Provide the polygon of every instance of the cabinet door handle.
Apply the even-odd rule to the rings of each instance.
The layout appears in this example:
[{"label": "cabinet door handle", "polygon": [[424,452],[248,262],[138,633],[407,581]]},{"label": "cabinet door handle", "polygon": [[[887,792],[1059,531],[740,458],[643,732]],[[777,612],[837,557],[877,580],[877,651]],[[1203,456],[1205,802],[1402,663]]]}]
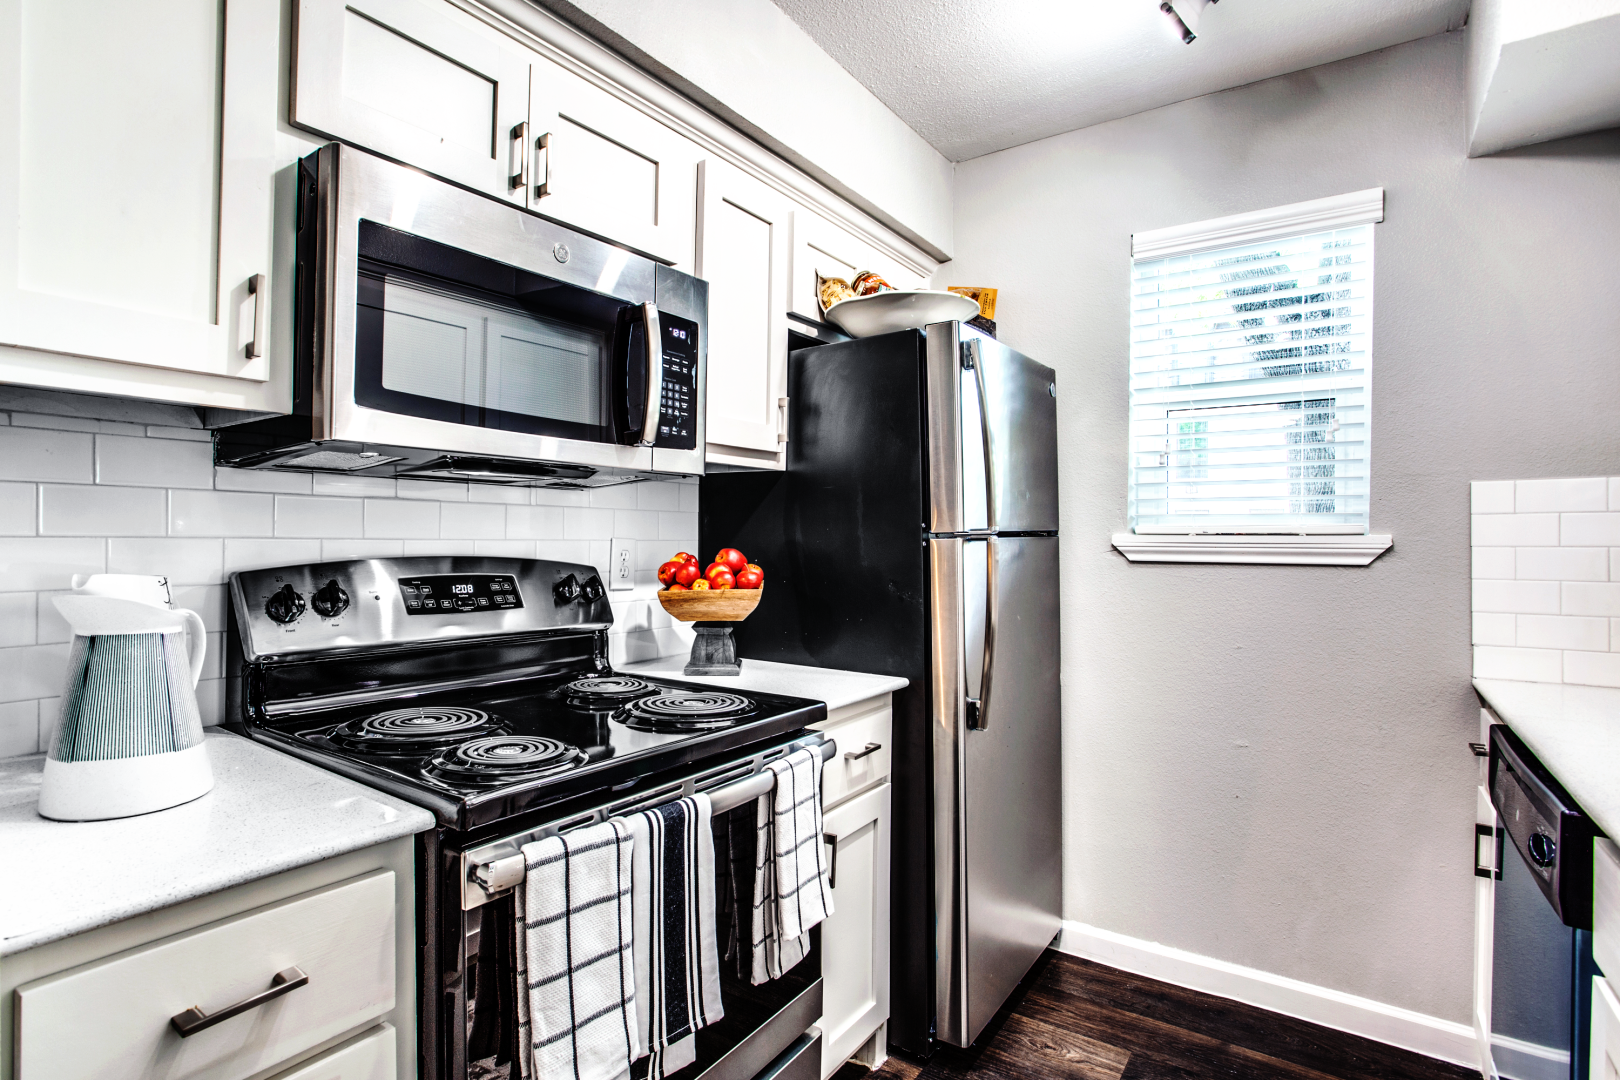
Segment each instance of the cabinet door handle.
[{"label": "cabinet door handle", "polygon": [[[1474,862],[1474,876],[1501,881],[1504,849],[1505,828],[1476,823]],[[1481,865],[1481,839],[1494,840],[1494,858],[1489,853],[1486,858],[1487,865]],[[1486,845],[1485,851],[1491,851],[1490,845]]]},{"label": "cabinet door handle", "polygon": [[881,749],[881,744],[868,742],[862,750],[847,752],[843,755],[846,761],[853,761],[861,759],[870,755]]},{"label": "cabinet door handle", "polygon": [[311,978],[298,967],[292,966],[275,974],[268,989],[211,1014],[196,1006],[172,1016],[169,1022],[182,1039],[269,1002],[309,983]]},{"label": "cabinet door handle", "polygon": [[824,844],[830,845],[832,849],[829,867],[828,882],[829,888],[836,889],[836,871],[839,836],[835,833],[824,833],[822,839]]},{"label": "cabinet door handle", "polygon": [[[551,175],[551,163],[552,133],[548,132],[540,135],[536,141],[536,182],[534,192],[535,198],[542,198],[555,193]],[[543,166],[540,159],[543,153]]]},{"label": "cabinet door handle", "polygon": [[518,190],[527,187],[529,166],[527,147],[528,121],[523,121],[513,127],[509,135],[511,162],[510,160],[509,190]]},{"label": "cabinet door handle", "polygon": [[264,355],[265,338],[266,288],[266,274],[253,274],[248,280],[248,293],[254,297],[252,327],[252,338],[246,345],[245,354],[247,359],[257,359]]}]

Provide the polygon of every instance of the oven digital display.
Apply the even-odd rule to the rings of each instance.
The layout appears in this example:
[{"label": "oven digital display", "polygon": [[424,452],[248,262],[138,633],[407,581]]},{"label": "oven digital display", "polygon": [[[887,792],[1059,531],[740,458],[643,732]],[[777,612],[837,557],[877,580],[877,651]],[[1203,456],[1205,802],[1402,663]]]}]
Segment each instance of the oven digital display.
[{"label": "oven digital display", "polygon": [[496,611],[523,608],[523,602],[514,577],[510,575],[445,575],[400,579],[399,586],[405,610],[410,615],[441,615],[481,611]]}]

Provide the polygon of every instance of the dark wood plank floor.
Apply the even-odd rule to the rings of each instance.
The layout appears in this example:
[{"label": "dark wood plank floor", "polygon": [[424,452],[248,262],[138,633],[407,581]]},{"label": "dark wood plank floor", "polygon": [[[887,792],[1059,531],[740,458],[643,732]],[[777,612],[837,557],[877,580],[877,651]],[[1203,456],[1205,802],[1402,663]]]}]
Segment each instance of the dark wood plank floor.
[{"label": "dark wood plank floor", "polygon": [[1477,1072],[1254,1007],[1155,981],[1057,952],[1048,952],[971,1050],[942,1049],[926,1065],[892,1057],[874,1073],[851,1063],[835,1074],[834,1080],[1097,1080],[1201,1080],[1232,1077],[1267,1080],[1477,1080]]}]

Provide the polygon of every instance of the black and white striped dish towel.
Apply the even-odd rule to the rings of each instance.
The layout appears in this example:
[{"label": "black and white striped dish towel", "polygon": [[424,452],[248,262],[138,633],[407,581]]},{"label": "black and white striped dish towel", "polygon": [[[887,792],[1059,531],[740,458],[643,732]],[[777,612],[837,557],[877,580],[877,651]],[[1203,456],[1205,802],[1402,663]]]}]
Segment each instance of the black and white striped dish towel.
[{"label": "black and white striped dish towel", "polygon": [[617,1080],[628,1075],[630,1062],[646,1053],[635,998],[636,980],[632,941],[632,840],[626,823],[613,819],[523,846],[527,875],[517,890],[516,909],[520,916],[517,954],[519,1053],[522,1077],[537,1080]]},{"label": "black and white striped dish towel", "polygon": [[636,995],[643,1042],[650,1056],[648,1080],[659,1080],[695,1061],[695,1031],[723,1017],[716,936],[715,860],[709,796],[700,793],[625,818],[633,842],[632,869]]},{"label": "black and white striped dish towel", "polygon": [[834,911],[822,843],[821,756],[815,748],[801,748],[766,766],[775,776],[774,791],[758,800],[752,931],[753,944],[751,981],[756,985],[780,976],[803,959],[809,949],[808,931]]}]

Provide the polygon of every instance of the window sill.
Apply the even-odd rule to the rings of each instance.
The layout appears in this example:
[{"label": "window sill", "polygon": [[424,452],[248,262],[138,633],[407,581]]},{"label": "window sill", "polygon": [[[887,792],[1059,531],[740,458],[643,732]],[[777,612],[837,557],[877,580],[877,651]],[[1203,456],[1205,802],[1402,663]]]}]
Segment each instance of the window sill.
[{"label": "window sill", "polygon": [[1119,533],[1112,537],[1112,545],[1131,562],[1160,562],[1295,565],[1366,566],[1392,546],[1392,535],[1203,535]]}]

